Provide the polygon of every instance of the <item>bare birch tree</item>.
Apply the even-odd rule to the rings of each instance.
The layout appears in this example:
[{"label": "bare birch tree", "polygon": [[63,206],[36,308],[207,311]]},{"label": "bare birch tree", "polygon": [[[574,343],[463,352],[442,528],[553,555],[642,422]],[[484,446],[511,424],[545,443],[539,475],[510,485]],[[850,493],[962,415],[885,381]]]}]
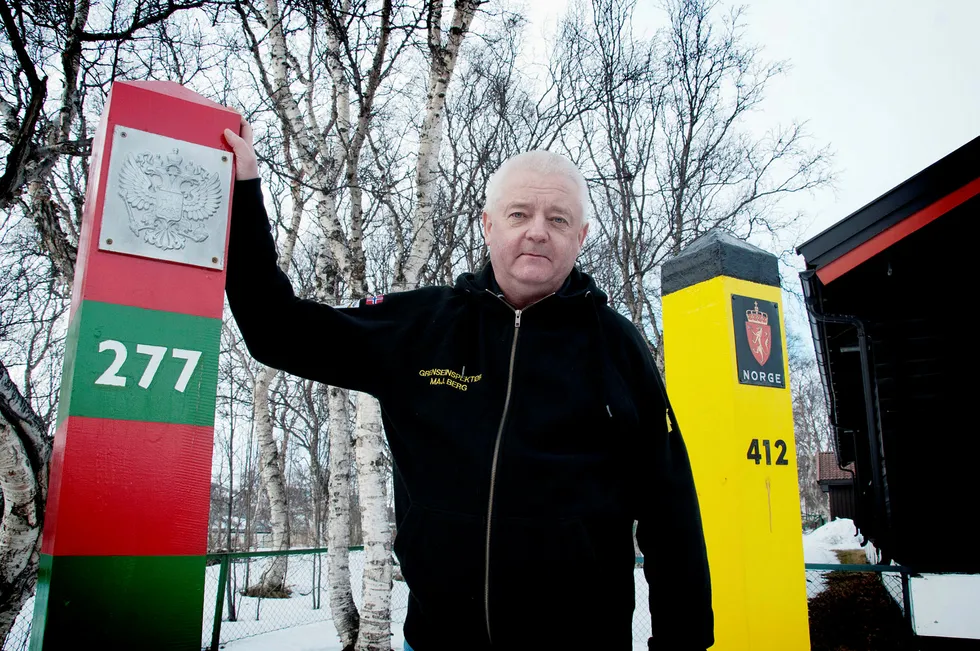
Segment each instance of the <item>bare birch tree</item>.
[{"label": "bare birch tree", "polygon": [[[344,177],[350,210],[349,221],[351,264],[345,283],[356,293],[367,292],[367,266],[364,243],[364,216],[360,165],[362,152],[369,136],[378,91],[400,49],[407,43],[407,38],[397,45],[390,61],[388,50],[392,34],[392,1],[382,0],[373,53],[366,73],[362,73],[356,52],[361,48],[356,46],[346,23],[349,19],[350,3],[345,0],[336,11],[328,8],[328,69],[334,82],[337,137],[343,155]],[[357,621],[355,647],[359,651],[386,651],[390,648],[391,628],[390,604],[391,584],[391,534],[387,516],[388,504],[383,450],[385,444],[379,404],[372,396],[361,394],[356,397],[355,462],[363,539],[366,557],[362,580],[363,607]],[[334,476],[334,451],[331,447],[331,493],[343,491],[341,470]],[[331,427],[338,435],[335,439],[349,458],[347,432]],[[332,407],[347,399],[341,392],[332,388]],[[356,95],[357,120],[351,120],[350,95]],[[351,83],[344,78],[343,58],[351,72]],[[348,616],[343,623],[347,629],[352,618]],[[343,525],[331,521],[331,527]]]},{"label": "bare birch tree", "polygon": [[443,110],[459,50],[477,10],[484,2],[480,0],[455,0],[453,13],[447,37],[443,37],[443,0],[427,0],[427,39],[429,63],[427,102],[420,132],[415,185],[415,209],[409,249],[405,258],[398,260],[394,288],[398,291],[415,288],[418,284],[422,268],[429,260],[433,246],[433,203],[436,190],[437,168],[443,137]]},{"label": "bare birch tree", "polygon": [[[285,450],[290,434],[290,429],[283,428],[282,449],[277,448],[274,433],[274,423],[269,401],[270,387],[279,373],[271,367],[261,366],[254,379],[253,406],[254,433],[260,446],[260,470],[263,484],[269,498],[271,527],[274,548],[285,549],[290,546],[290,525],[285,472]],[[290,186],[291,213],[284,240],[280,241],[280,252],[278,263],[282,272],[288,274],[293,261],[293,254],[300,230],[300,225],[306,203],[306,197],[300,184]],[[290,592],[286,583],[287,557],[282,556],[267,565],[262,575],[259,586],[250,588],[250,594],[265,596],[287,596]],[[302,173],[293,166],[289,140],[285,144],[287,165],[295,175],[301,178]]]},{"label": "bare birch tree", "polygon": [[[331,186],[333,179],[323,178],[326,167],[317,155],[315,116],[302,114],[301,100],[294,95],[290,85],[295,81],[301,82],[308,101],[312,102],[313,82],[312,69],[304,77],[300,70],[289,71],[297,60],[289,50],[283,23],[291,17],[282,13],[277,0],[265,0],[261,15],[255,15],[251,6],[240,2],[235,4],[262,87],[271,104],[290,152],[287,158],[288,171],[298,185],[309,179],[314,186],[321,188]],[[266,368],[259,372],[255,383],[254,416],[260,451],[263,485],[269,498],[273,544],[279,550],[289,546],[287,493],[281,456],[275,440],[268,400],[269,387],[276,374],[276,370]],[[260,584],[251,588],[254,593],[286,595],[286,557],[279,557],[269,564],[263,574]],[[296,227],[291,229],[289,251],[281,251],[280,266],[287,272],[303,206],[301,202],[295,209]],[[259,19],[266,32],[261,39],[253,32],[252,22]],[[321,196],[314,196],[320,215],[327,200]]]},{"label": "bare birch tree", "polygon": [[[322,302],[335,303],[345,295],[363,295],[367,290],[362,186],[359,179],[361,152],[368,136],[378,89],[393,64],[388,52],[393,7],[389,0],[382,1],[370,40],[373,47],[366,72],[361,69],[361,58],[368,48],[350,27],[357,21],[362,29],[366,17],[352,12],[350,1],[305,7],[284,16],[275,0],[266,0],[264,12],[268,56],[263,58],[258,39],[251,32],[245,6],[238,5],[262,82],[288,140],[297,143],[295,158],[300,174],[293,180],[312,187],[320,241],[315,269],[315,297]],[[331,608],[343,647],[352,646],[358,638],[359,618],[351,593],[348,558],[351,439],[347,392],[331,387],[328,400],[330,415],[328,558]],[[366,640],[388,639],[390,632],[387,595],[390,589],[390,534],[387,530],[387,504],[383,491],[378,502],[361,503],[370,526],[365,534],[370,557],[376,545],[382,550],[375,562],[369,561],[365,574],[366,585],[379,581],[383,589],[367,590],[368,595],[385,595],[380,602],[373,599],[364,606],[378,612],[368,622],[384,630],[365,631]],[[292,20],[311,29],[308,56],[298,57],[290,51],[283,25]],[[321,126],[316,97],[318,70],[311,65],[315,56],[322,59],[327,74],[330,101],[328,118]],[[360,447],[376,448],[383,445],[378,408],[362,407],[363,437],[374,437]],[[358,484],[368,483],[379,468],[361,463]],[[351,212],[341,220],[341,204],[344,199]],[[374,642],[360,642],[358,648],[374,648]],[[367,405],[367,397],[357,403]],[[407,39],[394,52],[402,50]]]},{"label": "bare birch tree", "polygon": [[759,232],[785,229],[799,216],[774,209],[783,196],[824,186],[830,181],[827,149],[812,149],[803,124],[774,125],[761,137],[749,137],[743,121],[762,104],[770,80],[786,71],[784,63],[764,61],[760,48],[744,41],[741,9],[720,17],[721,9],[716,0],[673,0],[666,5],[670,24],[666,38],[664,68],[670,75],[663,108],[665,154],[657,168],[661,199],[671,224],[671,252],[676,254],[688,241],[719,225],[747,238]]}]

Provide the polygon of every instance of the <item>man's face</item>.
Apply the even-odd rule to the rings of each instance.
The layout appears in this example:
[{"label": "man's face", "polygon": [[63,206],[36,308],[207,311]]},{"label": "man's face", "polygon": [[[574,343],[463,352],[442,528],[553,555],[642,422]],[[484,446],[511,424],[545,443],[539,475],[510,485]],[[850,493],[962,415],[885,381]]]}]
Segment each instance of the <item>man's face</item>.
[{"label": "man's face", "polygon": [[575,183],[562,175],[516,170],[508,174],[503,180],[497,205],[489,207],[493,214],[483,213],[484,232],[496,280],[507,297],[522,301],[527,299],[536,300],[557,290],[572,269],[587,232]]}]

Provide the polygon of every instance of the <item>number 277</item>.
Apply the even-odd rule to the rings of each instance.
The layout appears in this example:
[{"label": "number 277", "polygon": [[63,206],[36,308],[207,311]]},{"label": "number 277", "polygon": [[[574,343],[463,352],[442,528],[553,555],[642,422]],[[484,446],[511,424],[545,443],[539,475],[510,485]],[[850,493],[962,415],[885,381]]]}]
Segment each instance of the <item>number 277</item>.
[{"label": "number 277", "polygon": [[[99,343],[99,352],[112,351],[115,355],[114,359],[107,369],[96,379],[95,384],[122,387],[126,385],[127,378],[118,374],[128,356],[127,348],[123,343],[115,340],[106,340]],[[167,347],[144,344],[136,344],[136,354],[147,355],[149,359],[139,382],[139,386],[145,389],[149,388],[167,351]],[[179,392],[183,393],[197,365],[202,353],[197,351],[175,348],[171,351],[172,357],[184,360],[184,366],[176,382],[174,389]]]}]

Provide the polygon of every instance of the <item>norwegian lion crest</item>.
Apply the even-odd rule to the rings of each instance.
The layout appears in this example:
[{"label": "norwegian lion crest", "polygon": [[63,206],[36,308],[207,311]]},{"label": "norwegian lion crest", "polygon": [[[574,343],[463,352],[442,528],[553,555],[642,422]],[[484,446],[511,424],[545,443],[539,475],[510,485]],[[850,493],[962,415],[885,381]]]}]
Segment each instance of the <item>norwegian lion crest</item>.
[{"label": "norwegian lion crest", "polygon": [[130,154],[123,165],[119,175],[119,194],[127,208],[130,228],[135,235],[147,243],[164,250],[183,249],[188,238],[194,242],[201,242],[208,238],[206,223],[218,210],[221,197],[219,176],[190,161],[185,161],[175,148],[170,154],[164,155],[147,152]]}]

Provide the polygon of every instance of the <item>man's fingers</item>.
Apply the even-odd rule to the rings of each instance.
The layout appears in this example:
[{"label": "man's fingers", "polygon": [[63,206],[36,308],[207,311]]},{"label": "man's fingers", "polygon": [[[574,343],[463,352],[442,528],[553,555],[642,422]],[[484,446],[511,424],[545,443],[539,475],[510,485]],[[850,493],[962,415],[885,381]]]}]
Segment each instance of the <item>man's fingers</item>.
[{"label": "man's fingers", "polygon": [[[236,176],[237,180],[246,180],[258,177],[258,169],[256,157],[254,150],[250,142],[250,137],[246,140],[229,129],[225,129],[223,134],[225,139],[233,151],[235,158]],[[251,136],[250,127],[246,135]]]},{"label": "man's fingers", "polygon": [[241,119],[241,138],[250,146],[254,146],[253,132],[252,128],[249,123],[243,116]]},{"label": "man's fingers", "polygon": [[243,156],[248,154],[251,147],[246,143],[244,139],[230,129],[225,129],[224,134],[225,139],[237,157]]},{"label": "man's fingers", "polygon": [[236,143],[242,141],[241,137],[230,129],[226,128],[223,135],[228,144],[234,149]]}]

